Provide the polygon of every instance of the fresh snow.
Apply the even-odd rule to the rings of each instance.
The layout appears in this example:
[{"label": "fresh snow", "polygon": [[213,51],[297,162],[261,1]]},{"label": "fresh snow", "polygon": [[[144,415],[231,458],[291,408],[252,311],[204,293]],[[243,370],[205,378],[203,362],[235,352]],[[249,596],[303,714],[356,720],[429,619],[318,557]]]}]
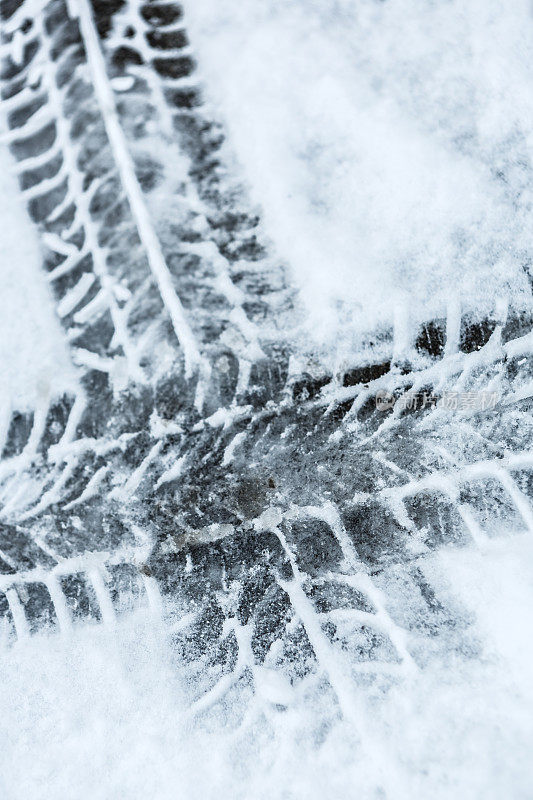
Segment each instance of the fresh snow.
[{"label": "fresh snow", "polygon": [[[469,800],[531,797],[533,774],[530,755],[533,744],[533,692],[530,679],[533,649],[525,631],[533,610],[533,546],[530,538],[516,533],[483,551],[449,551],[436,556],[429,568],[435,581],[452,597],[458,596],[477,621],[480,653],[470,658],[448,653],[434,660],[412,680],[385,691],[362,692],[358,698],[360,720],[337,725],[319,751],[310,739],[293,737],[293,730],[313,727],[322,708],[302,703],[272,717],[273,731],[257,729],[254,740],[236,741],[224,729],[191,728],[187,718],[186,689],[162,627],[140,614],[111,631],[97,624],[74,632],[70,639],[44,635],[21,642],[0,656],[0,795],[11,800],[73,797],[101,799],[112,797],[205,800],[224,798],[317,800],[384,797],[378,790],[387,778],[380,766],[384,760],[395,782],[387,798],[411,800],[420,797]],[[269,672],[257,675],[259,693],[272,702],[286,695],[286,687]],[[368,736],[362,754],[358,738],[363,727]]]},{"label": "fresh snow", "polygon": [[39,404],[40,399],[57,395],[74,386],[75,377],[58,319],[54,314],[50,290],[41,267],[43,259],[35,229],[26,213],[14,173],[14,163],[3,146],[0,151],[0,409],[4,404],[16,410],[32,409]]},{"label": "fresh snow", "polygon": [[528,283],[522,271],[531,255],[531,155],[533,122],[531,8],[529,0],[501,4],[496,0],[449,2],[358,0],[273,0],[221,3],[216,0],[185,0],[185,7],[208,94],[223,118],[254,195],[263,208],[267,231],[292,269],[309,315],[308,329],[318,343],[349,351],[378,323],[386,327],[403,315],[403,324],[414,329],[420,319],[445,316],[448,305],[459,302],[466,311],[490,310],[509,299],[520,305]]}]

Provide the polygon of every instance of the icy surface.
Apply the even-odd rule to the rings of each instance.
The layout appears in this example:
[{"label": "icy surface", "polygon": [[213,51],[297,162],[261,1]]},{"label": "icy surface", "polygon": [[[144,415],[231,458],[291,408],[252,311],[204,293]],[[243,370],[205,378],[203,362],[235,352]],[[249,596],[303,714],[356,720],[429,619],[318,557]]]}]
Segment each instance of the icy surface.
[{"label": "icy surface", "polygon": [[494,306],[495,299],[509,294],[509,283],[515,281],[514,296],[525,286],[525,278],[517,280],[530,252],[532,80],[531,6],[527,0],[502,5],[495,0],[469,0],[465,3],[409,1],[405,3],[340,0],[320,2],[271,0],[230,4],[207,0],[191,0],[185,3],[200,56],[199,65],[213,101],[219,106],[231,133],[231,139],[265,214],[269,233],[293,270],[310,313],[309,328],[318,340],[339,344],[338,335],[366,330],[378,322],[391,323],[400,306],[413,319],[445,315],[446,304],[458,296],[466,309]]}]

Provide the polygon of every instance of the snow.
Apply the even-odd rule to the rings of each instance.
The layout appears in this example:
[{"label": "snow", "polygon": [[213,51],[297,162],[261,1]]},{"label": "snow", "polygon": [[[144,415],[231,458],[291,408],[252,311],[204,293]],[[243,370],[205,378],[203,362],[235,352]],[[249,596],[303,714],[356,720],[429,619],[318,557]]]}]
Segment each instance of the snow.
[{"label": "snow", "polygon": [[528,0],[503,5],[495,0],[469,0],[465,3],[410,1],[404,3],[338,0],[270,0],[232,4],[206,0],[189,0],[185,5],[207,92],[230,131],[230,140],[265,216],[267,231],[293,271],[309,314],[308,331],[318,343],[337,347],[357,346],[361,335],[379,324],[389,326],[400,307],[412,328],[418,320],[445,315],[447,305],[456,300],[467,310],[491,310],[501,297],[523,304],[528,284],[522,269],[531,251],[529,224],[531,205],[531,124],[533,120],[531,10]]},{"label": "snow", "polygon": [[74,385],[75,377],[58,319],[54,315],[50,290],[41,269],[42,257],[36,232],[24,208],[14,173],[14,163],[3,146],[0,150],[0,365],[0,402],[9,404],[16,410],[35,407],[40,396],[57,395]]},{"label": "snow", "polygon": [[[347,342],[347,324],[355,337],[378,322],[390,324],[399,303],[413,320],[443,312],[450,298],[478,308],[523,285],[520,271],[530,247],[528,157],[531,146],[531,8],[524,0],[502,5],[493,0],[381,2],[249,0],[231,4],[204,0],[186,2],[205,77],[256,197],[265,210],[266,227],[293,270],[309,314],[309,328],[319,342]],[[66,636],[41,634],[0,652],[0,796],[7,798],[203,798],[316,800],[384,797],[395,798],[530,799],[533,789],[533,689],[531,681],[533,646],[527,633],[533,613],[533,543],[530,535],[506,531],[483,549],[443,550],[427,564],[433,584],[470,613],[480,652],[468,654],[437,651],[417,677],[357,695],[361,724],[337,721],[318,750],[312,737],[329,697],[298,701],[244,741],[190,720],[186,683],[166,628],[141,613],[121,621],[115,630],[87,625]],[[0,166],[1,239],[0,252],[0,398],[17,407],[34,405],[41,391],[61,392],[75,378],[43,274],[38,242],[10,176],[11,160],[2,150]],[[257,670],[259,693],[269,703],[289,702],[289,687],[270,671]],[[238,436],[225,453],[229,462]]]},{"label": "snow", "polygon": [[[530,679],[533,649],[524,632],[533,609],[533,544],[527,536],[504,538],[487,551],[449,551],[436,556],[431,567],[433,577],[474,614],[482,652],[478,658],[437,658],[412,681],[387,690],[362,693],[360,710],[368,735],[361,755],[357,726],[339,722],[319,749],[300,731],[313,728],[323,708],[302,703],[272,716],[273,731],[256,730],[254,739],[233,740],[224,729],[191,724],[187,714],[186,687],[164,628],[141,614],[120,624],[114,632],[96,624],[74,632],[70,639],[43,635],[18,644],[0,656],[0,736],[3,744],[0,756],[0,787],[3,798],[72,798],[73,786],[77,797],[172,798],[290,798],[315,800],[381,797],[378,787],[388,780],[378,766],[382,756],[394,781],[387,798],[530,798],[533,776],[530,755],[533,744],[533,692]],[[279,677],[258,672],[260,695],[277,702],[289,692]]]},{"label": "snow", "polygon": [[73,5],[70,12],[73,19],[78,18],[87,53],[87,61],[91,72],[94,90],[100,107],[107,110],[103,117],[107,135],[119,173],[121,182],[149,263],[150,269],[158,287],[184,355],[186,376],[188,379],[201,364],[202,360],[193,334],[183,308],[173,286],[172,277],[165,260],[136,175],[134,166],[117,113],[113,91],[108,79],[89,0],[82,0]]}]

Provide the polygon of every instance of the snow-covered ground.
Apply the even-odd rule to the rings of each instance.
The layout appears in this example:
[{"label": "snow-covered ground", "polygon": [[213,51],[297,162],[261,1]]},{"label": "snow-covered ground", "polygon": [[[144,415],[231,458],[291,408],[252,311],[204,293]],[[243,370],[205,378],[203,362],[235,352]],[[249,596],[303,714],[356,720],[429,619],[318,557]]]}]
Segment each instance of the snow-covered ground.
[{"label": "snow-covered ground", "polygon": [[[225,798],[312,800],[370,798],[434,798],[470,800],[526,800],[531,797],[533,730],[532,645],[527,632],[533,609],[533,544],[519,535],[484,553],[447,552],[435,558],[434,574],[476,617],[482,655],[468,661],[460,658],[433,663],[414,682],[365,699],[363,724],[373,735],[360,752],[357,731],[339,723],[319,752],[304,738],[292,739],[291,711],[279,714],[273,736],[256,730],[257,740],[236,741],[223,730],[189,729],[180,676],[164,631],[140,615],[113,632],[94,626],[77,632],[69,641],[55,636],[39,636],[0,655],[0,796],[11,799],[62,798],[89,798],[182,798],[203,800]],[[319,710],[312,706],[294,710],[301,718],[296,728],[312,727]],[[386,795],[379,792],[382,785],[390,787]]]},{"label": "snow-covered ground", "polygon": [[26,213],[14,173],[14,163],[3,146],[0,153],[0,408],[9,407],[18,410],[35,407],[39,394],[58,395],[74,382],[74,374],[58,320],[53,311],[51,293],[42,268],[42,259],[37,234]]},{"label": "snow-covered ground", "polygon": [[243,0],[238,3],[221,3],[216,0],[186,0],[185,4],[204,80],[230,131],[230,137],[265,214],[267,229],[292,268],[310,314],[309,329],[318,342],[346,348],[349,335],[376,325],[391,323],[400,308],[413,325],[421,318],[445,316],[446,304],[459,298],[465,309],[490,310],[498,299],[520,295],[527,283],[521,271],[531,256],[531,157],[533,121],[532,71],[533,59],[532,14],[530,0],[449,2],[358,0]]},{"label": "snow-covered ground", "polygon": [[[531,8],[528,2],[386,2],[336,0],[218,4],[210,0],[188,0],[188,10],[199,45],[202,68],[257,197],[265,209],[267,226],[300,283],[317,338],[338,341],[346,319],[361,327],[392,318],[397,304],[413,294],[412,314],[440,313],[451,295],[459,293],[465,303],[490,304],[518,274],[530,246],[528,158],[531,148]],[[384,797],[381,786],[394,786],[387,798],[527,799],[533,795],[533,647],[528,633],[533,612],[533,543],[527,534],[508,534],[484,551],[443,551],[432,560],[433,579],[472,613],[479,640],[479,654],[471,658],[437,657],[414,682],[363,698],[363,713],[372,736],[361,755],[356,732],[340,725],[319,753],[304,739],[292,739],[290,715],[279,715],[273,736],[237,744],[218,731],[188,728],[180,674],[164,630],[139,615],[110,632],[96,625],[76,631],[70,639],[41,635],[0,653],[0,796],[7,798],[72,798],[127,798],[264,798],[306,800]],[[33,405],[38,391],[60,391],[74,378],[40,265],[38,246],[8,173],[9,159],[1,154],[0,402]],[[311,726],[314,707],[298,709]]]}]

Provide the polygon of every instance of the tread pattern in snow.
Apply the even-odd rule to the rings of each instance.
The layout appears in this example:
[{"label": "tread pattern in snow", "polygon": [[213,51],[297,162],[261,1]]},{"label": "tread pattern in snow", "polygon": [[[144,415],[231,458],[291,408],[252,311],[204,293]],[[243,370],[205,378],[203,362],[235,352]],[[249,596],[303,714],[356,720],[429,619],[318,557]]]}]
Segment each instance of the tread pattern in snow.
[{"label": "tread pattern in snow", "polygon": [[[173,3],[94,3],[96,26],[88,3],[3,2],[3,98],[22,189],[46,250],[45,265],[80,374],[79,392],[6,419],[0,467],[0,610],[8,639],[54,624],[63,630],[89,619],[113,626],[122,612],[144,606],[165,617],[177,649],[194,674],[195,710],[204,713],[237,690],[247,692],[268,680],[270,703],[284,707],[289,686],[328,684],[341,714],[357,719],[354,687],[371,679],[386,680],[419,670],[439,646],[466,655],[476,650],[467,615],[440,598],[425,570],[432,553],[441,546],[488,547],[503,526],[533,532],[532,379],[533,337],[530,317],[500,307],[491,319],[465,319],[454,305],[445,320],[429,320],[407,337],[396,330],[338,375],[309,365],[284,331],[297,317],[282,268],[270,254],[257,212],[251,210],[223,134],[202,98],[180,5]],[[391,397],[493,392],[498,396],[497,410],[449,410],[435,403],[413,412],[397,403],[385,411],[375,406],[378,392]]]}]

